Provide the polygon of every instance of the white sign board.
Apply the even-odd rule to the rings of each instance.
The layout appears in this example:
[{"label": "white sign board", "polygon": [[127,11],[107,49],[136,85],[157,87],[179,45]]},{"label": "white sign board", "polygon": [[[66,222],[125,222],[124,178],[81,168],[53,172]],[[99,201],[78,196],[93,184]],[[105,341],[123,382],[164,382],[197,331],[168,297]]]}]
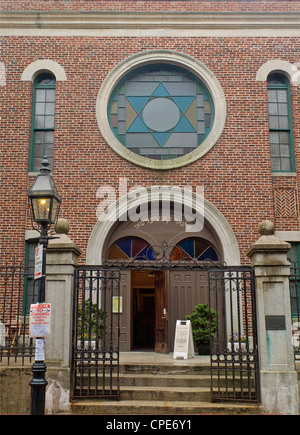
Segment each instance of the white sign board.
[{"label": "white sign board", "polygon": [[34,279],[38,279],[42,277],[42,272],[43,254],[43,246],[39,244],[38,244],[35,250],[35,266],[34,275]]},{"label": "white sign board", "polygon": [[44,352],[45,342],[44,338],[37,338],[36,341],[35,358],[36,361],[43,361],[45,360],[45,356]]},{"label": "white sign board", "polygon": [[191,321],[187,320],[183,321],[177,320],[176,325],[175,340],[174,347],[174,351],[173,358],[175,359],[179,358],[188,359],[189,356],[194,358],[195,354],[194,349],[194,344],[192,334]]},{"label": "white sign board", "polygon": [[40,303],[36,304],[31,304],[30,309],[30,337],[44,337],[50,335],[51,323],[51,304],[47,303]]}]

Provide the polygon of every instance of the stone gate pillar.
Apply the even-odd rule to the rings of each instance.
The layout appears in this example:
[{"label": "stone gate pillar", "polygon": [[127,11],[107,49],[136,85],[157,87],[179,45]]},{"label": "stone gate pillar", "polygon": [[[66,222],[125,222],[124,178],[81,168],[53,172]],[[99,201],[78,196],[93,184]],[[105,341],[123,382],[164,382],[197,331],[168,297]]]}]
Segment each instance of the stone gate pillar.
[{"label": "stone gate pillar", "polygon": [[251,265],[255,271],[256,282],[257,316],[261,391],[262,411],[266,413],[274,413],[299,415],[299,400],[298,381],[295,366],[292,338],[290,296],[289,286],[290,264],[287,259],[287,253],[290,248],[290,244],[280,240],[274,234],[274,224],[269,221],[263,221],[259,226],[260,238],[252,245],[247,254],[251,260]]},{"label": "stone gate pillar", "polygon": [[68,222],[63,219],[59,219],[56,229],[58,239],[49,240],[47,251],[46,290],[46,302],[51,304],[51,335],[46,338],[45,351],[45,359],[47,367],[46,377],[48,381],[48,386],[46,396],[46,412],[58,412],[67,411],[69,406],[70,380],[71,350],[72,320],[73,296],[73,284],[74,270],[78,264],[78,258],[81,253],[80,249],[71,240],[67,235],[69,227]]}]

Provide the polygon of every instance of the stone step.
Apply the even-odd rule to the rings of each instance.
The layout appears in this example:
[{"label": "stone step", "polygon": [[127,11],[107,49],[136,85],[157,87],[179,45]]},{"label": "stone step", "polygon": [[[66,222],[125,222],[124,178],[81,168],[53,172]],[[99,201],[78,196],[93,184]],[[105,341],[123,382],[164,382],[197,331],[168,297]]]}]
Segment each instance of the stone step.
[{"label": "stone step", "polygon": [[[158,388],[169,387],[175,388],[180,387],[189,387],[193,388],[202,387],[211,387],[211,375],[180,375],[168,376],[160,374],[155,375],[151,374],[120,374],[119,379],[119,383],[120,387],[154,387]],[[219,376],[221,377],[213,382],[216,383],[216,381],[221,388],[225,386],[230,387],[233,383],[232,377],[226,376]],[[87,375],[82,378],[81,386],[85,388],[88,384],[92,388],[95,384],[95,375],[87,376]],[[117,386],[117,378],[114,373],[112,376],[112,385]],[[243,379],[243,386],[248,387],[248,379]],[[102,378],[101,374],[98,374],[98,384],[101,384]],[[235,384],[240,386],[240,380],[235,379]],[[110,385],[109,376],[106,380],[106,384]],[[250,385],[254,387],[253,381],[255,380],[251,379]]]},{"label": "stone step", "polygon": [[120,400],[130,400],[153,401],[184,401],[188,402],[199,401],[210,401],[210,389],[203,387],[162,387],[158,389],[157,387],[135,387],[137,386],[130,387],[126,386],[120,388]]},{"label": "stone step", "polygon": [[166,364],[148,364],[143,363],[139,364],[120,364],[120,374],[151,374],[155,375],[162,374],[167,376],[188,375],[210,374],[210,366],[206,365],[201,366],[199,365],[190,365],[178,364],[174,365]]},{"label": "stone step", "polygon": [[[105,414],[110,415],[115,414],[132,415],[136,414],[155,415],[230,414],[260,414],[260,408],[258,404],[229,402],[219,403],[210,403],[211,373],[209,364],[200,365],[176,361],[171,363],[162,363],[158,364],[145,362],[120,364],[119,382],[120,388],[120,400],[109,399],[83,398],[75,400],[72,404],[72,412],[78,414]],[[87,394],[88,386],[92,391],[95,386],[95,376],[88,377],[86,373],[81,380],[81,394]],[[232,380],[219,371],[218,387],[230,389]],[[101,387],[102,373],[101,367],[98,367],[98,386]],[[109,387],[111,375],[105,370],[108,378],[105,386]],[[112,383],[116,387],[116,372],[112,376]],[[95,373],[91,367],[91,374]]]},{"label": "stone step", "polygon": [[126,400],[114,401],[108,400],[79,400],[71,403],[71,410],[73,414],[108,415],[184,415],[186,416],[196,414],[230,415],[239,414],[250,415],[261,414],[259,404],[235,403],[228,402],[224,403],[213,403],[197,401],[190,402],[188,401],[156,401]]},{"label": "stone step", "polygon": [[155,375],[151,374],[121,374],[119,379],[120,387],[126,386],[149,387],[153,386],[160,387],[210,387],[211,379],[209,375],[185,375],[179,374],[172,376],[168,376],[160,374]]}]

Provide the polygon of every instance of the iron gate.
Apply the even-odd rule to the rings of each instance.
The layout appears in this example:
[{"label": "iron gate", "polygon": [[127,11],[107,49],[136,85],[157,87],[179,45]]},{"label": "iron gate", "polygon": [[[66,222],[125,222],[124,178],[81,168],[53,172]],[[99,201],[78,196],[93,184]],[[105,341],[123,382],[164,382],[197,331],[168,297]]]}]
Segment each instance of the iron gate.
[{"label": "iron gate", "polygon": [[71,399],[83,397],[110,397],[119,398],[119,335],[120,327],[119,320],[122,302],[120,296],[120,269],[105,269],[100,267],[82,266],[75,269],[74,287],[73,327],[72,349]]},{"label": "iron gate", "polygon": [[[208,276],[208,307],[215,310],[216,326],[210,332],[211,350],[211,401],[223,400],[259,402],[260,398],[257,335],[256,314],[255,285],[254,271],[249,267],[209,267],[205,266]],[[101,266],[81,266],[75,270],[74,291],[71,395],[71,399],[83,397],[113,397],[119,399],[119,354],[120,312],[122,312],[122,299],[120,295],[120,268]]]},{"label": "iron gate", "polygon": [[256,314],[255,287],[254,271],[247,267],[227,267],[223,269],[208,270],[209,298],[209,306],[216,311],[216,324],[211,333],[211,401],[223,400],[259,402],[260,398]]}]

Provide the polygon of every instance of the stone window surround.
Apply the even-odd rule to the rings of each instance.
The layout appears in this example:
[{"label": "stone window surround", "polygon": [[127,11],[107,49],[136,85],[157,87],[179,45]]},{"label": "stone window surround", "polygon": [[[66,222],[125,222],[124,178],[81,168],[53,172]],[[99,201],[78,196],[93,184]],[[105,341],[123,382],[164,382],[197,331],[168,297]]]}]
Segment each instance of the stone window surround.
[{"label": "stone window surround", "polygon": [[270,73],[282,73],[287,76],[291,84],[300,85],[300,72],[296,65],[290,63],[279,59],[275,59],[265,63],[261,66],[257,72],[256,77],[256,81],[262,81],[266,82],[267,78]]},{"label": "stone window surround", "polygon": [[[181,167],[189,164],[197,160],[203,156],[215,145],[223,130],[226,118],[226,105],[225,96],[219,82],[212,72],[201,62],[188,55],[178,52],[170,50],[150,50],[148,51],[139,53],[125,59],[109,72],[103,82],[98,94],[96,104],[96,115],[99,128],[103,137],[110,147],[122,157],[137,165],[152,169],[161,170],[171,169]],[[214,106],[215,114],[214,121],[210,133],[199,147],[187,155],[173,159],[161,161],[154,160],[135,154],[124,147],[117,139],[114,135],[109,124],[107,110],[110,97],[115,86],[129,73],[135,69],[145,65],[153,64],[166,63],[180,67],[190,72],[202,81],[207,88],[212,98]]]},{"label": "stone window surround", "polygon": [[36,77],[40,74],[45,72],[52,73],[55,77],[57,81],[66,81],[67,79],[65,72],[61,65],[56,62],[52,60],[47,59],[38,60],[33,62],[26,67],[22,74],[21,79],[23,81],[30,81],[33,83]]},{"label": "stone window surround", "polygon": [[[29,81],[33,84],[37,76],[43,73],[49,73],[54,75],[57,81],[66,81],[67,79],[66,74],[62,66],[55,61],[48,59],[43,59],[41,60],[37,60],[28,65],[23,72],[21,76],[21,81]],[[29,171],[28,176],[36,176],[37,171]]]},{"label": "stone window surround", "polygon": [[[289,62],[278,59],[274,59],[266,62],[261,66],[257,72],[256,77],[256,81],[267,82],[268,75],[271,73],[280,73],[285,75],[289,79],[291,86],[300,86],[300,71],[298,68],[298,66]],[[272,172],[272,177],[296,177],[296,172]]]}]

